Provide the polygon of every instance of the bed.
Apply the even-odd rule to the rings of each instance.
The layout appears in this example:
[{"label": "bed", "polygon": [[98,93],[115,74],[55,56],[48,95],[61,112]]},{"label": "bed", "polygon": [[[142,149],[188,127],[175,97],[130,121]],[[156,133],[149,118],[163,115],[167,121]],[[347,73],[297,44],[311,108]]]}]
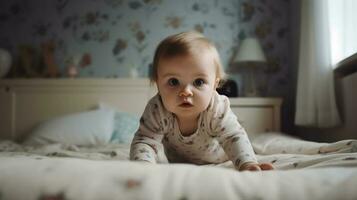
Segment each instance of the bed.
[{"label": "bed", "polygon": [[[155,165],[128,161],[130,140],[138,124],[138,120],[148,99],[156,93],[155,87],[151,86],[147,79],[28,79],[0,80],[0,199],[159,199],[183,199],[187,200],[200,199],[357,199],[357,140],[344,140],[331,143],[319,143],[302,140],[280,132],[280,110],[281,100],[274,98],[242,98],[232,99],[232,108],[248,132],[259,161],[273,163],[277,170],[257,172],[238,172],[234,170],[230,161],[217,165],[168,164],[164,163]],[[259,123],[249,123],[255,120]]]}]

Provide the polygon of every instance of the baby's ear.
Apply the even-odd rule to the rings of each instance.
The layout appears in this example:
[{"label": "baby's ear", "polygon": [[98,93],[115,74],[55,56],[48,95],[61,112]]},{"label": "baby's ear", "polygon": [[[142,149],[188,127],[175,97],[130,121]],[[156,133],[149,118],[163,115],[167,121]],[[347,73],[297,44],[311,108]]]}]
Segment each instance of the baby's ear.
[{"label": "baby's ear", "polygon": [[215,83],[215,90],[219,85],[220,79],[218,78],[216,78]]}]

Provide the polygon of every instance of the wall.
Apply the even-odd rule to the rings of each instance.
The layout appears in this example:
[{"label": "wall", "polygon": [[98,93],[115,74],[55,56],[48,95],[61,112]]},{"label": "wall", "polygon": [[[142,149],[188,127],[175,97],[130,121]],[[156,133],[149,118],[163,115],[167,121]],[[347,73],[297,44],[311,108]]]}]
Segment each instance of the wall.
[{"label": "wall", "polygon": [[[223,64],[228,69],[230,60],[241,39],[250,36],[257,37],[263,46],[268,62],[265,69],[258,76],[258,80],[261,86],[267,86],[265,96],[279,96],[284,98],[283,109],[283,131],[289,131],[292,123],[294,91],[294,69],[291,60],[291,33],[290,14],[293,9],[291,0],[227,0],[223,1],[217,0],[104,0],[63,0],[51,1],[39,0],[33,1],[21,0],[1,1],[0,12],[0,47],[10,50],[15,60],[15,64],[8,77],[48,77],[51,73],[45,73],[47,65],[42,63],[41,54],[41,47],[54,52],[54,59],[52,66],[57,68],[61,77],[68,77],[67,66],[73,62],[77,63],[83,61],[78,69],[78,77],[126,77],[131,76],[130,69],[137,69],[138,76],[143,77],[147,76],[152,57],[156,46],[160,40],[170,34],[192,29],[202,32],[215,43],[222,58]],[[231,74],[231,78],[242,84],[240,75]],[[32,55],[33,60],[28,64],[23,60],[28,60],[28,54]]]},{"label": "wall", "polygon": [[208,37],[213,38],[219,49],[223,61],[226,65],[228,58],[232,53],[232,46],[237,43],[239,29],[237,21],[238,17],[238,1],[231,0],[225,1],[200,1],[148,0],[144,1],[128,0],[107,0],[99,1],[95,0],[31,1],[2,1],[1,12],[1,46],[10,48],[13,53],[18,53],[18,45],[29,44],[39,49],[42,43],[49,40],[53,40],[55,44],[56,62],[63,76],[66,76],[65,66],[67,61],[72,57],[78,58],[85,53],[89,53],[92,63],[79,70],[79,77],[126,77],[130,75],[130,68],[137,68],[140,76],[146,76],[153,53],[158,42],[168,35],[186,30],[195,29],[205,33]]}]

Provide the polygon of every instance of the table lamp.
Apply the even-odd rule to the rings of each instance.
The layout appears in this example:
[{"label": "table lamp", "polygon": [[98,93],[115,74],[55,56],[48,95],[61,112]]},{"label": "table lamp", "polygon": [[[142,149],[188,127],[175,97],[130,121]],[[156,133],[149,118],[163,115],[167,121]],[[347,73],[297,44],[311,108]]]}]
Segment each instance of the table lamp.
[{"label": "table lamp", "polygon": [[259,42],[256,38],[247,38],[242,41],[238,51],[236,55],[233,59],[232,64],[236,67],[240,68],[241,69],[245,69],[244,71],[248,72],[248,74],[243,74],[243,92],[244,96],[255,97],[260,95],[257,89],[256,85],[254,72],[260,67],[262,66],[261,64],[266,62],[266,59],[263,51],[261,46]]}]

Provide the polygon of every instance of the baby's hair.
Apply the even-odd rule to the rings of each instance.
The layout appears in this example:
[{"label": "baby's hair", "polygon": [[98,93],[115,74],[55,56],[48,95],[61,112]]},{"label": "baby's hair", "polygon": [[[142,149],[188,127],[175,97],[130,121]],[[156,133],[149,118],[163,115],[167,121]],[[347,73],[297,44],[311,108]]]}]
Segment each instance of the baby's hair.
[{"label": "baby's hair", "polygon": [[212,57],[214,64],[216,68],[216,76],[220,81],[224,80],[226,75],[222,66],[218,52],[214,44],[202,34],[194,31],[188,31],[169,36],[162,41],[158,46],[155,52],[152,69],[150,75],[150,82],[157,82],[157,72],[159,64],[162,59],[168,59],[173,58],[179,56],[183,56],[199,54],[205,51],[205,53],[210,53]]}]

